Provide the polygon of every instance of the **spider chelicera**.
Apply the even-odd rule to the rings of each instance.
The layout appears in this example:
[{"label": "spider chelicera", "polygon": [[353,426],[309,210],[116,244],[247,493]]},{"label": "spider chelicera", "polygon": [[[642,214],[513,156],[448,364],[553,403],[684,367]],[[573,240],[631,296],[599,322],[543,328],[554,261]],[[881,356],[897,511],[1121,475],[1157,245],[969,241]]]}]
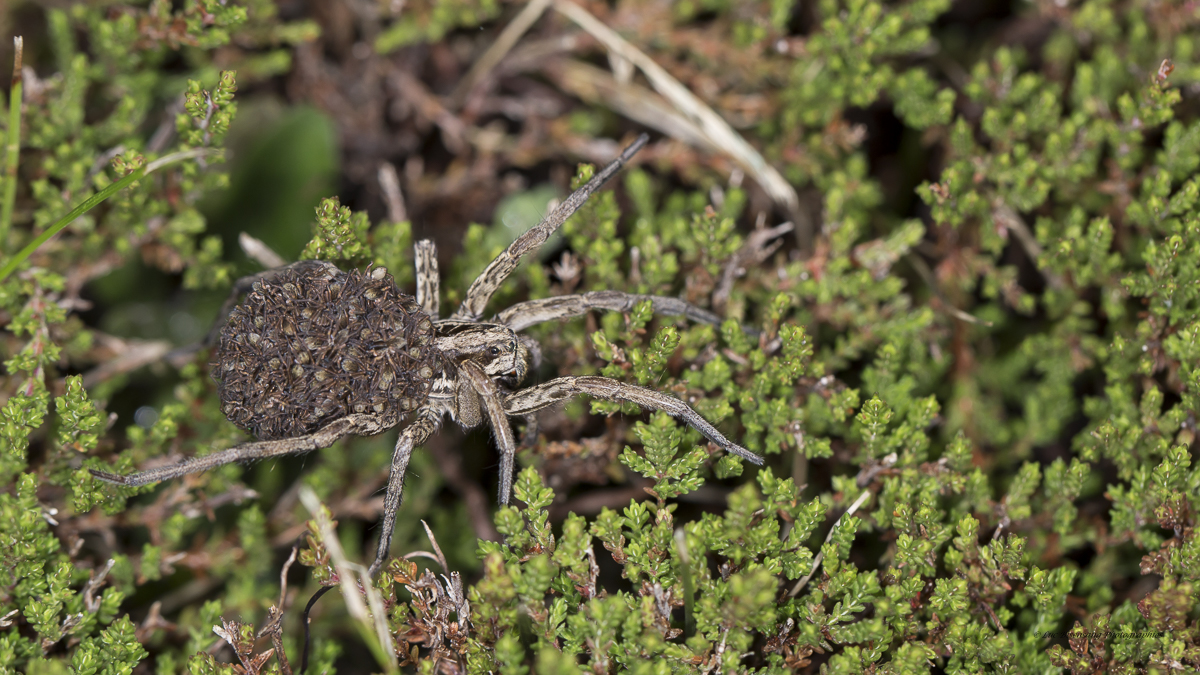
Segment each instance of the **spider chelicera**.
[{"label": "spider chelicera", "polygon": [[346,435],[377,435],[411,417],[396,441],[385,498],[381,536],[370,574],[377,574],[388,554],[411,452],[437,432],[446,414],[467,430],[488,422],[501,450],[499,503],[509,502],[517,444],[508,417],[524,417],[579,394],[664,411],[690,425],[718,447],[759,465],[764,459],[731,441],[682,400],[655,390],[597,376],[560,377],[522,390],[520,384],[541,359],[537,342],[518,332],[539,323],[582,315],[591,310],[630,311],[640,302],[651,301],[654,312],[717,324],[718,316],[676,298],[601,291],[521,302],[481,322],[488,301],[525,255],[538,249],[581,205],[649,141],[645,134],[497,257],[471,285],[461,306],[447,319],[439,319],[439,276],[434,245],[427,240],[416,243],[416,298],[400,293],[383,267],[346,273],[328,262],[304,261],[238,280],[228,307],[246,293],[246,302],[232,310],[221,332],[213,370],[226,416],[261,439],[181,463],[127,475],[91,471],[100,480],[127,486],[147,485],[234,462],[283,456],[327,447]]}]

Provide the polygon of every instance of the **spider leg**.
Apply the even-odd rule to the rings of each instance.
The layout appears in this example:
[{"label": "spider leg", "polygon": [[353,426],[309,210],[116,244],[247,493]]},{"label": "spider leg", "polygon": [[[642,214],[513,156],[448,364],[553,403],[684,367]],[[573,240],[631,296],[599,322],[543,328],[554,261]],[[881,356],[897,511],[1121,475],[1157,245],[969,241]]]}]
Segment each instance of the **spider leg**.
[{"label": "spider leg", "polygon": [[430,406],[425,406],[418,410],[415,420],[401,432],[395,445],[384,504],[384,517],[376,557],[369,569],[370,576],[374,577],[381,568],[390,550],[398,510],[401,504],[405,474],[414,448],[424,443],[437,431],[441,424],[441,411]]},{"label": "spider leg", "polygon": [[233,462],[262,459],[306,452],[327,447],[346,435],[371,435],[379,433],[386,428],[374,415],[353,414],[333,421],[313,434],[293,438],[245,443],[216,453],[186,460],[177,464],[126,475],[121,475],[95,470],[89,470],[95,478],[111,483],[127,486],[141,486],[169,480],[193,473],[201,472]]},{"label": "spider leg", "polygon": [[729,453],[735,454],[756,465],[763,465],[764,459],[724,437],[720,432],[688,405],[675,397],[650,389],[617,381],[609,378],[593,376],[557,378],[536,386],[520,390],[509,395],[504,402],[505,412],[511,416],[528,414],[577,395],[586,395],[609,401],[634,403],[646,409],[663,411],[683,421]]},{"label": "spider leg", "polygon": [[415,245],[416,289],[417,301],[424,311],[436,320],[439,315],[439,294],[440,278],[437,259],[437,250],[433,240],[419,240]]},{"label": "spider leg", "polygon": [[516,441],[506,414],[504,396],[494,380],[476,363],[468,360],[461,363],[459,367],[459,374],[467,379],[482,402],[490,425],[494,431],[501,454],[499,494],[499,503],[503,505],[509,502],[513,477],[516,447]]},{"label": "spider leg", "polygon": [[620,156],[600,171],[587,183],[573,193],[538,224],[514,240],[507,249],[494,259],[471,285],[461,306],[450,318],[457,320],[477,321],[481,316],[490,298],[517,266],[524,255],[538,248],[596,191],[613,175],[621,169],[649,140],[649,135],[643,134],[622,152]]},{"label": "spider leg", "polygon": [[655,315],[684,316],[696,322],[719,325],[723,319],[713,313],[676,298],[661,296],[631,294],[615,291],[596,291],[575,295],[567,295],[518,303],[497,314],[495,321],[505,325],[515,331],[519,331],[539,323],[579,316],[593,309],[627,312],[632,311],[637,304],[647,300],[651,301]]}]

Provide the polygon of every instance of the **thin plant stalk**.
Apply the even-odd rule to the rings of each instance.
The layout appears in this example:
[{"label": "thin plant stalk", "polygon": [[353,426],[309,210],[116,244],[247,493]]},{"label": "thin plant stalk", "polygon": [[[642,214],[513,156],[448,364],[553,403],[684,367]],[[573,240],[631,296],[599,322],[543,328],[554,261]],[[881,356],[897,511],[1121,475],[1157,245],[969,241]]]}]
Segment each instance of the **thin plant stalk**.
[{"label": "thin plant stalk", "polygon": [[39,235],[20,251],[6,262],[0,270],[0,281],[4,280],[26,259],[44,243],[79,217],[106,200],[114,194],[146,175],[164,166],[187,159],[199,157],[215,152],[208,149],[198,148],[168,155],[136,169],[124,177],[104,188],[78,205]]},{"label": "thin plant stalk", "polygon": [[18,160],[19,156],[20,140],[23,79],[22,75],[23,59],[23,38],[18,36],[14,38],[14,57],[10,96],[9,119],[6,137],[5,186],[0,214],[0,248],[6,245],[12,219],[16,193]]},{"label": "thin plant stalk", "polygon": [[674,536],[680,563],[680,574],[684,589],[684,638],[689,638],[695,634],[694,601],[695,587],[690,568],[690,557],[686,542],[686,534],[683,528],[676,528]]},{"label": "thin plant stalk", "polygon": [[[398,660],[386,621],[386,611],[381,596],[364,566],[349,562],[318,497],[311,488],[303,486],[298,497],[317,522],[323,542],[337,572],[347,610],[354,622],[359,634],[379,664],[390,674],[399,672]],[[366,595],[368,603],[364,604],[358,590],[360,584]]]}]

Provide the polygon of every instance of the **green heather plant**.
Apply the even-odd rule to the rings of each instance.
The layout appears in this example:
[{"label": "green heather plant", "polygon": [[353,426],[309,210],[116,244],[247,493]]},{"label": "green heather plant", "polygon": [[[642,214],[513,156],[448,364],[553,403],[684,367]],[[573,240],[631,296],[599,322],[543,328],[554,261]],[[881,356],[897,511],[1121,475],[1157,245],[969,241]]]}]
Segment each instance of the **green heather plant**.
[{"label": "green heather plant", "polygon": [[[221,160],[239,110],[313,55],[340,15],[284,21],[267,0],[154,2],[125,5],[17,8],[0,25],[27,26],[21,91],[3,100],[0,263],[14,270],[0,281],[0,486],[0,673],[268,673],[297,671],[304,638],[299,611],[319,586],[340,586],[315,606],[308,672],[477,672],[1181,673],[1200,671],[1200,475],[1194,452],[1200,400],[1200,114],[1200,17],[1190,3],[1104,0],[1016,3],[1003,30],[947,0],[580,2],[707,100],[800,191],[800,205],[776,209],[795,225],[776,249],[754,227],[776,207],[721,160],[668,144],[591,199],[563,228],[562,260],[525,263],[492,304],[604,289],[682,297],[723,315],[720,327],[652,316],[649,306],[529,329],[547,355],[539,376],[601,374],[675,394],[768,463],[761,469],[721,455],[673,418],[607,402],[571,402],[521,454],[513,506],[490,507],[482,526],[459,491],[497,460],[485,437],[448,435],[414,457],[388,567],[365,584],[354,563],[369,560],[394,435],[348,440],[299,461],[226,466],[164,485],[124,489],[93,481],[87,468],[121,471],[229,447],[245,438],[220,412],[206,353],[170,352],[151,324],[196,325],[173,334],[179,345],[200,338],[234,278],[255,269],[231,252],[232,234],[205,217],[230,181]],[[413,81],[481,52],[524,2],[423,0],[393,13],[380,2],[366,44]],[[411,293],[413,227],[366,213],[346,194],[319,203],[311,243],[287,254],[354,267],[384,264]],[[440,134],[450,155],[478,152],[503,167],[527,165],[518,131],[439,104],[442,95],[399,80],[437,121],[403,133]],[[443,272],[443,307],[460,301],[468,283],[511,238],[472,224]],[[555,140],[622,136],[636,127],[595,101],[550,126]],[[30,244],[90,197],[163,157],[170,157],[35,247]],[[422,170],[461,177],[437,150]],[[548,14],[546,36],[574,30]]]}]

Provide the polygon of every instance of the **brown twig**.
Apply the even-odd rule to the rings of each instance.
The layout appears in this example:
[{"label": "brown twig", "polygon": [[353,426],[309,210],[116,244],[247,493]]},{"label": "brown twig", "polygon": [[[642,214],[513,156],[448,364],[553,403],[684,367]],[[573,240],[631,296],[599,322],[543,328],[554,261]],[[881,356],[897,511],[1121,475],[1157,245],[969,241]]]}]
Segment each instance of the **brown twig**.
[{"label": "brown twig", "polygon": [[10,93],[9,110],[3,168],[4,178],[2,182],[3,192],[0,196],[0,246],[6,247],[15,206],[20,146],[22,105],[24,98],[22,93],[23,83],[23,36],[13,37],[14,55]]},{"label": "brown twig", "polygon": [[442,133],[442,141],[451,154],[460,155],[465,151],[468,141],[468,125],[450,110],[446,108],[438,98],[434,96],[424,84],[411,73],[401,69],[393,69],[388,76],[388,81],[399,96],[404,98],[413,106],[420,116],[436,125]]},{"label": "brown twig", "polygon": [[[113,247],[94,261],[82,261],[71,268],[67,275],[64,287],[64,297],[68,299],[78,298],[83,287],[91,280],[106,274],[127,262],[128,258],[125,254],[119,252],[120,247]],[[137,250],[151,242],[167,221],[162,217],[154,217],[147,221],[141,232],[130,235],[127,239],[129,250]]]},{"label": "brown twig", "polygon": [[[567,514],[592,515],[598,514],[605,508],[620,508],[628,505],[630,501],[640,501],[648,498],[648,490],[652,489],[654,481],[636,475],[629,480],[629,484],[609,489],[590,491],[568,501],[554,504],[549,512],[552,521],[562,520]],[[676,502],[714,506],[726,503],[730,493],[728,489],[711,485],[706,485],[696,490],[675,498]]]},{"label": "brown twig", "polygon": [[[368,520],[378,518],[383,509],[383,496],[373,497],[384,484],[387,475],[379,475],[372,479],[357,483],[355,491],[344,497],[335,505],[328,506],[333,517],[339,520],[347,516]],[[270,521],[284,520],[294,507],[304,483],[303,479],[297,479],[278,501],[268,516]],[[293,541],[307,530],[307,522],[303,521],[289,526],[272,539],[272,546],[283,546]]]},{"label": "brown twig", "polygon": [[154,630],[161,629],[172,631],[176,628],[175,624],[164,619],[161,612],[162,605],[162,601],[155,601],[151,606],[147,615],[135,630],[135,638],[138,642],[142,642],[146,641]]},{"label": "brown twig", "polygon": [[912,252],[904,256],[937,297],[947,313],[963,321],[977,325],[992,326],[991,322],[980,319],[954,306],[949,300],[945,298],[938,286],[935,278],[927,263],[919,256]]},{"label": "brown twig", "polygon": [[267,635],[271,636],[274,652],[278,660],[281,672],[285,675],[293,675],[282,641],[282,624],[285,606],[287,585],[287,574],[291,566],[296,561],[299,545],[294,545],[288,558],[280,570],[280,595],[278,603],[269,608],[267,621],[257,635],[257,639]]},{"label": "brown twig", "polygon": [[1063,278],[1056,273],[1041,266],[1039,261],[1043,252],[1040,245],[1024,220],[1011,206],[1006,203],[998,201],[993,208],[993,219],[1004,225],[1007,230],[1012,232],[1026,254],[1034,268],[1040,272],[1051,287],[1056,290],[1061,290],[1066,287]]},{"label": "brown twig", "polygon": [[719,312],[728,301],[735,280],[746,273],[747,268],[761,263],[771,256],[781,246],[782,241],[772,241],[794,229],[794,225],[789,221],[768,229],[764,225],[765,218],[761,214],[755,228],[744,244],[730,259],[723,270],[721,279],[713,293],[712,298],[713,305]]},{"label": "brown twig", "polygon": [[126,340],[96,332],[96,337],[103,347],[110,349],[115,353],[114,357],[83,374],[83,384],[85,388],[90,388],[100,383],[150,364],[162,361],[173,350],[173,344],[159,340],[152,341]]},{"label": "brown twig", "polygon": [[238,659],[241,663],[242,672],[246,675],[259,675],[263,666],[273,653],[274,649],[255,655],[253,651],[253,640],[243,639],[240,632],[244,624],[237,621],[229,621],[222,619],[222,625],[213,627],[213,632],[220,637],[232,647]]},{"label": "brown twig", "polygon": [[450,570],[445,557],[431,529],[425,521],[421,519],[421,523],[424,528],[431,543],[436,553],[437,559],[441,566],[444,572],[449,572]]}]

